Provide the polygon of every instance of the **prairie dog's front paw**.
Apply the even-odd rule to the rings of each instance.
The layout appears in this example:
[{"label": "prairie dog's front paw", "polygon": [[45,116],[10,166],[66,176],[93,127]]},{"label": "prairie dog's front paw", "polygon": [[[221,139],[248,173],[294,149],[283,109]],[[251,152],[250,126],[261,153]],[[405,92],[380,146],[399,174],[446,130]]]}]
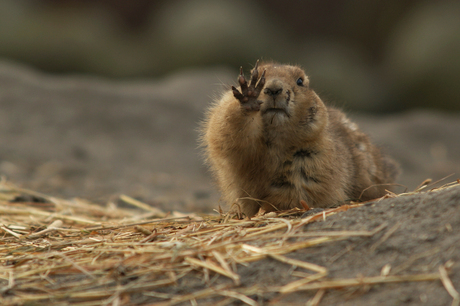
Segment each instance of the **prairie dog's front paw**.
[{"label": "prairie dog's front paw", "polygon": [[241,92],[232,85],[233,96],[239,101],[243,109],[250,111],[259,111],[261,106],[259,105],[263,103],[257,99],[265,84],[265,69],[263,72],[259,80],[258,63],[258,61],[257,61],[252,73],[250,82],[248,87],[247,81],[244,76],[242,66],[240,69],[240,76],[237,78],[241,88]]}]

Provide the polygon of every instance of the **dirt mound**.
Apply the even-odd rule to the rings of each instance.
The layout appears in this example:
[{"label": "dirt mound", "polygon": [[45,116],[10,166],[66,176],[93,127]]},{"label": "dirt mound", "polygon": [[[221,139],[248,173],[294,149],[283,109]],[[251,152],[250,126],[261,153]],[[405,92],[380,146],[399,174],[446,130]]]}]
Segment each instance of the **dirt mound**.
[{"label": "dirt mound", "polygon": [[426,193],[417,192],[366,203],[346,205],[301,218],[304,211],[298,209],[255,216],[250,220],[236,220],[227,215],[201,215],[173,212],[167,213],[126,196],[119,196],[131,209],[108,206],[104,207],[81,200],[65,200],[21,189],[2,181],[0,188],[3,239],[0,245],[1,263],[4,275],[0,281],[0,301],[2,305],[40,304],[46,301],[71,305],[129,304],[134,305],[170,305],[194,303],[244,304],[255,305],[265,304],[352,305],[421,305],[448,305],[453,298],[453,305],[458,305],[458,293],[455,288],[460,280],[459,225],[460,186],[457,181]]}]

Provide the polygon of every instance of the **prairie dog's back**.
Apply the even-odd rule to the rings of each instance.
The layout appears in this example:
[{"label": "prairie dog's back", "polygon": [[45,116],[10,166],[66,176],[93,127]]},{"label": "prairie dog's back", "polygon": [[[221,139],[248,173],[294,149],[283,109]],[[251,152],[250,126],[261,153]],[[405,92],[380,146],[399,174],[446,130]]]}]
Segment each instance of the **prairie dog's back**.
[{"label": "prairie dog's back", "polygon": [[[351,199],[357,199],[364,189],[376,184],[390,183],[394,182],[394,173],[386,170],[395,164],[388,158],[382,158],[378,149],[370,143],[368,137],[364,134],[341,112],[333,108],[328,109],[314,91],[310,89],[308,78],[300,67],[267,63],[253,69],[249,85],[242,75],[239,76],[240,90],[232,87],[208,112],[203,131],[203,142],[206,148],[207,160],[218,183],[224,200],[230,204],[236,203],[244,214],[250,217],[256,213],[260,207],[267,211],[280,210],[301,206],[300,201],[304,201],[311,207],[327,207]],[[384,194],[384,187],[373,187],[364,192],[362,199],[375,198]]]}]

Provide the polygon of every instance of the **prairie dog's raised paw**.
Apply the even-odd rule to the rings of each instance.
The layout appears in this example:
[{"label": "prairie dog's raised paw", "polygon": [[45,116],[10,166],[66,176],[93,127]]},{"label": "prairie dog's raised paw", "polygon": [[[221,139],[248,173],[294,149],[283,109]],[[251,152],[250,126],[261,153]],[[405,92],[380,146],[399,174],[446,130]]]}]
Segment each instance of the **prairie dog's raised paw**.
[{"label": "prairie dog's raised paw", "polygon": [[258,100],[259,95],[263,88],[265,84],[265,69],[263,72],[259,80],[258,63],[258,61],[257,61],[252,73],[249,85],[249,87],[244,76],[242,66],[240,69],[240,74],[238,78],[239,83],[241,88],[241,93],[236,87],[232,86],[233,95],[240,103],[243,109],[250,111],[259,111],[262,101]]}]

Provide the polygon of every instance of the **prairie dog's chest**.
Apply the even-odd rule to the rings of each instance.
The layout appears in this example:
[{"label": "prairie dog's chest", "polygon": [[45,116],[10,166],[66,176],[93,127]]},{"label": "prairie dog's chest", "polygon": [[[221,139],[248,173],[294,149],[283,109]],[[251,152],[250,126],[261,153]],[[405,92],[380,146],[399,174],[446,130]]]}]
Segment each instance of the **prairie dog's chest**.
[{"label": "prairie dog's chest", "polygon": [[318,151],[302,147],[300,148],[291,148],[284,151],[269,150],[267,158],[267,167],[271,170],[268,178],[271,182],[271,186],[277,188],[303,188],[312,183],[318,183],[318,173],[317,161],[320,156]]}]

